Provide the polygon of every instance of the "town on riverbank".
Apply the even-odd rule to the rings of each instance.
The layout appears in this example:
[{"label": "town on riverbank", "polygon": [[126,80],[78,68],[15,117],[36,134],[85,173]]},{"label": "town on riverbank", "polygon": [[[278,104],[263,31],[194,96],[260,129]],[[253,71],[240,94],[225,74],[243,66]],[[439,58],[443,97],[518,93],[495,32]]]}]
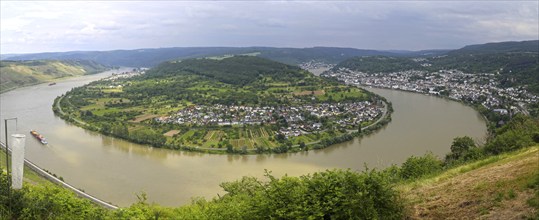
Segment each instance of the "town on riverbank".
[{"label": "town on riverbank", "polygon": [[173,123],[183,125],[196,125],[200,126],[205,125],[231,126],[238,125],[258,125],[267,124],[274,125],[280,122],[282,125],[276,133],[287,137],[304,135],[322,131],[323,128],[328,128],[328,122],[336,123],[337,127],[349,129],[359,129],[363,122],[364,127],[368,123],[382,116],[383,102],[375,103],[367,101],[362,102],[346,103],[325,103],[309,105],[295,106],[283,106],[279,107],[271,106],[258,107],[246,106],[228,106],[216,104],[212,106],[196,105],[185,108],[170,116],[154,118],[161,123]]},{"label": "town on riverbank", "polygon": [[[335,78],[349,85],[364,86],[369,86],[382,88],[395,89],[445,97],[455,100],[483,107],[489,111],[501,116],[510,116],[518,113],[529,114],[528,104],[539,102],[539,96],[531,93],[522,87],[502,87],[500,81],[496,80],[495,74],[491,73],[473,74],[466,73],[458,70],[440,70],[435,72],[412,70],[384,73],[370,73],[354,71],[344,68],[340,68],[333,71],[327,71],[321,76]],[[505,123],[502,119],[496,123]]]}]

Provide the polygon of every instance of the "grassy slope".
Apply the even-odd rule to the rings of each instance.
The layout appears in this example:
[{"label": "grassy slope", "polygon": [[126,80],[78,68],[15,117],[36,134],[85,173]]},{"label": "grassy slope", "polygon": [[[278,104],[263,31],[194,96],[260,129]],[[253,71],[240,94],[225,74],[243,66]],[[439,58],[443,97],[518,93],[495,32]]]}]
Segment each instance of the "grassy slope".
[{"label": "grassy slope", "polygon": [[532,197],[533,191],[527,187],[539,171],[539,145],[518,151],[491,157],[455,168],[438,175],[398,186],[407,200],[411,218],[418,219],[508,219],[528,217],[537,215],[537,211],[527,204],[527,200]]},{"label": "grassy slope", "polygon": [[105,67],[94,62],[88,61],[57,61],[48,60],[44,61],[2,61],[0,64],[0,92],[3,92],[20,87],[51,81],[58,78],[74,76],[78,76],[95,73],[105,70]]}]

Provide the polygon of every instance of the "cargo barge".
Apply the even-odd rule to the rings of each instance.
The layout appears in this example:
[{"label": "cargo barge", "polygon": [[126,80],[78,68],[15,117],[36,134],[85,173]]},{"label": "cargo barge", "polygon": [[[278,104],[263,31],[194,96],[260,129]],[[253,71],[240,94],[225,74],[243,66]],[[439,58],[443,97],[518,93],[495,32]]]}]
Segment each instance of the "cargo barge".
[{"label": "cargo barge", "polygon": [[32,136],[33,136],[37,139],[43,144],[46,145],[44,144],[48,144],[48,143],[45,137],[44,137],[40,134],[34,130],[31,130],[30,132]]}]

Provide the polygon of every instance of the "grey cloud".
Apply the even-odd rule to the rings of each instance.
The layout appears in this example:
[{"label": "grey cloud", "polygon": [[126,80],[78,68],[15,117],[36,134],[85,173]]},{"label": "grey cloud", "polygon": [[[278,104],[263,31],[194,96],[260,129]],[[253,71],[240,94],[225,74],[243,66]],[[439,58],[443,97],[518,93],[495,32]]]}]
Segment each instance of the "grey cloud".
[{"label": "grey cloud", "polygon": [[[1,1],[1,53],[78,50],[100,50],[184,46],[258,46],[297,47],[332,46],[374,49],[404,49],[457,48],[468,44],[492,41],[538,39],[539,29],[538,2],[521,1],[438,1],[434,2],[420,1],[373,2],[369,1],[345,2],[295,1],[233,2],[190,2],[178,1],[138,2],[30,2],[11,2]],[[31,36],[27,30],[32,30]]]}]

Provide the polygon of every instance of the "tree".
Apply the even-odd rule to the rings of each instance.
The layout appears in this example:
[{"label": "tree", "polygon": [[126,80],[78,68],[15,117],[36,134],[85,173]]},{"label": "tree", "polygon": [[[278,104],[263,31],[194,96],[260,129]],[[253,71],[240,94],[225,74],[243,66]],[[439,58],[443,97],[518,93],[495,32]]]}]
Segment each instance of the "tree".
[{"label": "tree", "polygon": [[280,142],[286,139],[286,136],[283,134],[282,133],[278,133],[275,138],[275,140],[279,141]]},{"label": "tree", "polygon": [[534,142],[539,143],[539,132],[536,132],[533,134],[533,138]]},{"label": "tree", "polygon": [[473,148],[477,147],[476,146],[472,138],[468,137],[469,136],[465,136],[463,137],[458,137],[454,138],[454,139],[451,146],[451,152],[448,156],[452,159],[457,160],[461,158],[469,151]]},{"label": "tree", "polygon": [[116,136],[118,137],[127,138],[129,135],[128,129],[126,125],[122,123],[118,124],[114,124],[111,129],[111,133]]},{"label": "tree", "polygon": [[129,136],[130,139],[138,143],[146,144],[150,144],[156,147],[160,147],[161,146],[165,143],[166,139],[163,135],[149,128],[141,128],[130,133]]},{"label": "tree", "polygon": [[232,144],[228,143],[226,145],[227,150],[225,150],[229,153],[233,153],[234,151]]}]

